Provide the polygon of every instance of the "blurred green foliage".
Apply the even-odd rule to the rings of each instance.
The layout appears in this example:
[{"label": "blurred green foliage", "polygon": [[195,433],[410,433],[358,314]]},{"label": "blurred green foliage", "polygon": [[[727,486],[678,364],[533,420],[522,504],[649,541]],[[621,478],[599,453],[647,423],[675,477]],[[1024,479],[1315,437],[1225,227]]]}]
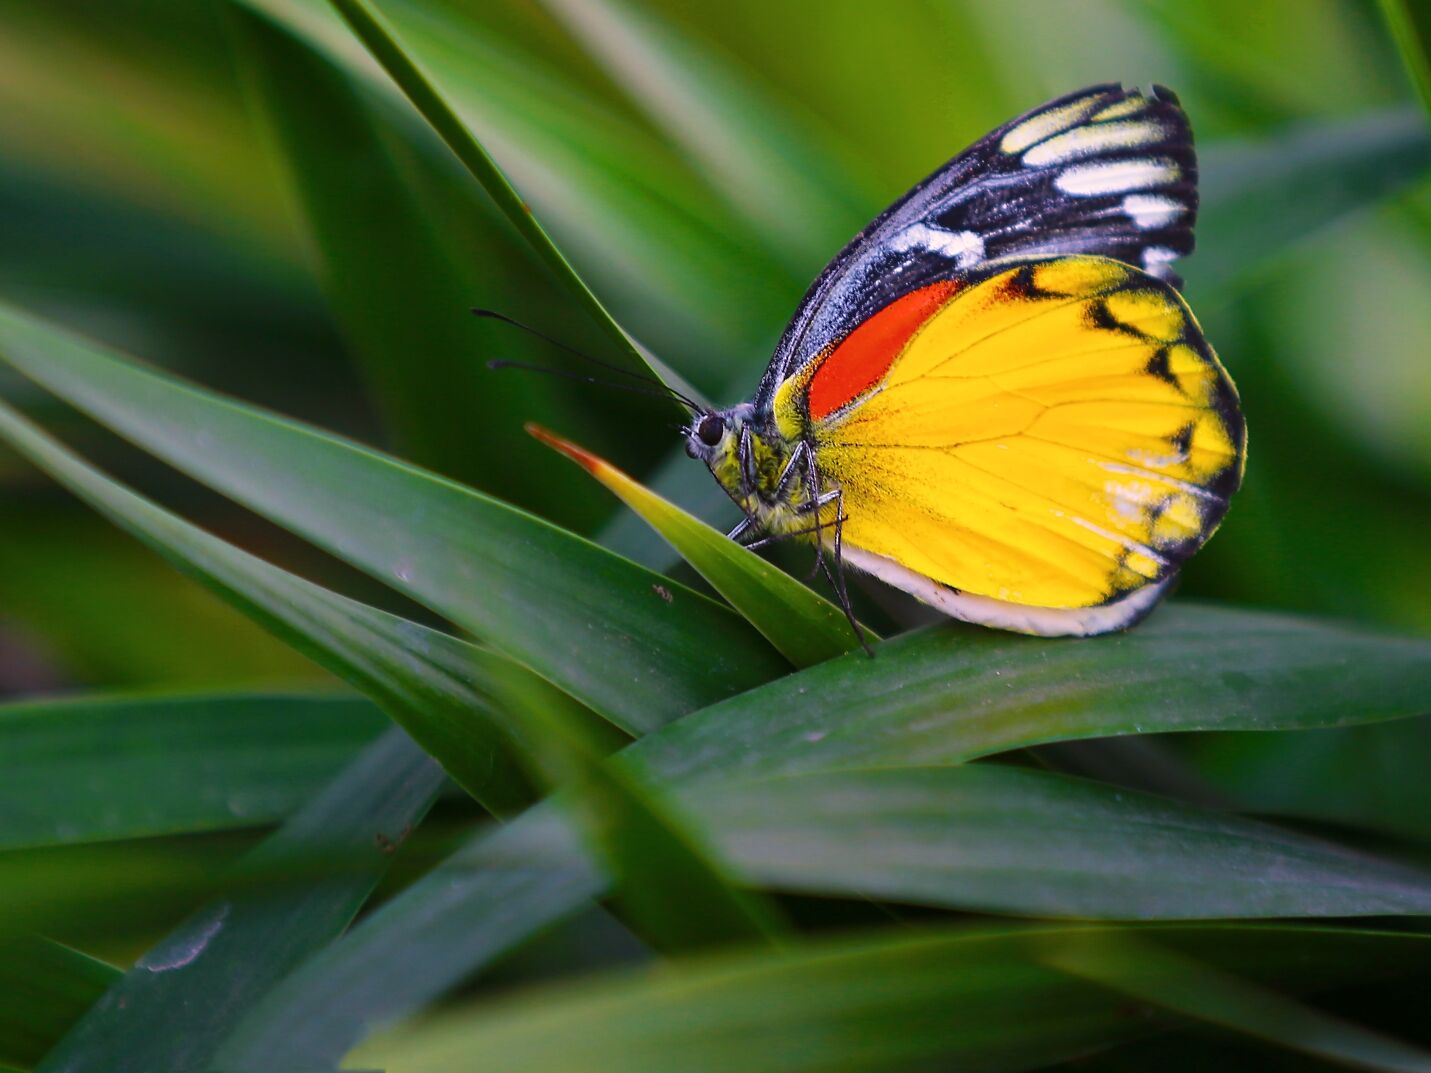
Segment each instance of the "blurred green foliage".
[{"label": "blurred green foliage", "polygon": [[[1104,856],[1080,835],[1037,823],[1079,802],[1098,815],[1196,833],[1227,852],[1200,876],[1262,846],[1253,822],[1197,810],[1210,804],[1294,820],[1355,848],[1311,851],[1271,840],[1306,869],[1308,891],[1357,870],[1336,854],[1378,850],[1415,861],[1427,853],[1431,633],[1431,138],[1427,16],[1415,2],[1373,0],[376,0],[412,60],[499,165],[591,289],[638,343],[721,403],[746,398],[807,282],[854,232],[923,174],[1017,111],[1094,81],[1175,87],[1198,135],[1207,225],[1186,265],[1187,296],[1237,383],[1251,432],[1247,481],[1221,531],[1187,568],[1178,597],[1343,620],[1306,643],[1328,661],[1319,669],[1230,610],[1203,633],[1243,629],[1267,664],[1235,726],[1280,732],[1176,734],[1016,754],[1112,785],[1081,791],[1053,779],[1021,831],[1072,840],[1093,878],[1060,877],[1045,904],[1021,893],[1052,867],[1032,848],[995,896],[920,890],[917,867],[890,887],[818,846],[875,837],[836,824],[821,802],[886,808],[893,831],[950,819],[876,787],[816,780],[812,818],[784,809],[787,829],[760,828],[776,790],[749,792],[749,839],[774,839],[784,855],[740,843],[717,799],[648,797],[608,774],[599,759],[627,736],[654,733],[648,754],[728,764],[745,748],[789,776],[799,762],[781,758],[803,733],[722,739],[729,724],[660,728],[697,707],[758,723],[760,701],[798,712],[806,689],[859,697],[860,676],[826,668],[759,687],[786,668],[598,486],[524,434],[533,419],[593,449],[718,525],[722,498],[699,467],[687,464],[661,404],[555,378],[488,371],[494,357],[586,369],[541,340],[477,319],[468,307],[495,308],[604,358],[625,359],[325,0],[0,0],[0,296],[33,332],[33,380],[0,362],[0,395],[19,410],[3,426],[30,456],[179,564],[182,574],[0,446],[0,701],[72,693],[70,704],[0,706],[0,874],[9,878],[0,979],[35,983],[15,966],[38,964],[53,980],[0,1013],[0,1064],[29,1068],[114,974],[65,948],[23,946],[26,928],[85,943],[92,952],[143,950],[197,906],[149,964],[182,963],[207,921],[234,922],[223,942],[264,948],[235,975],[232,963],[158,982],[131,972],[43,1069],[186,1068],[217,1053],[236,1070],[333,1061],[375,1020],[414,1011],[524,939],[613,889],[617,914],[643,938],[698,946],[775,918],[763,901],[746,903],[724,856],[763,884],[810,894],[779,906],[794,931],[871,925],[940,905],[938,926],[906,947],[894,928],[782,964],[755,950],[679,970],[722,1000],[686,1006],[685,992],[619,977],[562,994],[572,1039],[609,1014],[613,1048],[599,1069],[637,1052],[659,1069],[692,1040],[653,1032],[647,1006],[711,1018],[728,1046],[761,1004],[732,986],[748,976],[798,1028],[787,1064],[735,1064],[743,1047],[670,1068],[924,1068],[914,1063],[966,1049],[990,1068],[1029,1068],[1192,1019],[1285,1044],[1295,1022],[1323,1043],[1318,1060],[1410,1069],[1409,1057],[1334,1020],[1232,1022],[1171,999],[1173,975],[1130,997],[1149,1011],[1131,1032],[1121,1006],[1059,978],[1033,947],[989,958],[989,987],[1043,997],[1049,1022],[955,1047],[936,1030],[867,1058],[809,1043],[832,1018],[857,1020],[885,1041],[970,999],[928,965],[947,942],[944,916],[975,911],[1109,917],[1180,915],[1076,901],[1073,884],[1156,867],[1154,852]],[[159,465],[39,387],[48,332],[30,314],[142,358],[161,370],[354,438],[487,494],[483,499],[235,412],[232,429],[246,451],[184,439],[205,404],[112,394]],[[982,750],[1036,746],[1041,741],[1226,725],[1197,718],[1196,696],[1235,707],[1239,672],[1172,634],[1073,662],[1053,702],[1016,713],[1044,729]],[[444,812],[474,837],[425,883],[420,879],[367,918],[371,926],[329,945],[345,929],[442,780],[412,743],[390,734],[367,702],[327,697],[343,679],[379,703],[483,803],[491,767],[545,751],[522,707],[572,707],[582,749],[502,771],[495,809],[506,813],[529,796],[528,776],[565,782],[585,802],[594,860],[542,809],[490,836],[464,797]],[[523,1069],[567,1068],[537,1000],[518,999],[511,1020],[449,1014],[426,1036],[396,1037],[374,1060],[454,1069],[451,1049],[521,1046]],[[1260,985],[1301,989],[1289,950],[1304,941],[1334,984],[1375,984],[1350,968],[1373,946],[1403,966],[1424,954],[1380,937],[1362,947],[1344,931],[1243,940],[1236,934],[1207,948],[1220,966],[1251,972]],[[1001,674],[1003,643],[956,631],[960,652],[893,647],[882,688],[911,737],[925,730],[918,684],[957,674]],[[274,853],[330,826],[333,847],[359,848],[325,883],[267,883]],[[153,1010],[195,986],[212,1000],[187,1012],[192,1053],[152,1038],[150,1025],[113,1033],[106,1002]],[[229,903],[215,878],[234,848],[214,831],[288,822],[239,868],[262,895]],[[884,1012],[845,1002],[866,961],[927,974]],[[981,753],[881,753],[878,726],[850,730],[852,755],[891,767],[953,763]],[[692,927],[653,884],[666,868],[689,904],[726,907],[740,926]],[[561,967],[606,965],[609,920],[555,955]],[[26,418],[151,500],[134,498],[41,440]],[[1187,813],[1136,812],[1125,787],[1185,798]],[[1426,911],[1358,888],[1347,915]],[[613,559],[507,505],[600,541],[677,582]],[[440,576],[412,578],[394,553],[410,533]],[[1257,876],[1207,916],[1251,916]],[[102,421],[56,359],[53,390]],[[1226,1068],[1257,1068],[1265,1054],[1230,1043]],[[877,908],[815,906],[816,896],[856,892]],[[482,648],[432,638],[453,622]],[[1431,1044],[1407,1017],[1379,1025]],[[1267,960],[1238,956],[1239,943],[1267,942]],[[1070,730],[1079,702],[1102,720]],[[994,695],[959,693],[964,712]]]}]

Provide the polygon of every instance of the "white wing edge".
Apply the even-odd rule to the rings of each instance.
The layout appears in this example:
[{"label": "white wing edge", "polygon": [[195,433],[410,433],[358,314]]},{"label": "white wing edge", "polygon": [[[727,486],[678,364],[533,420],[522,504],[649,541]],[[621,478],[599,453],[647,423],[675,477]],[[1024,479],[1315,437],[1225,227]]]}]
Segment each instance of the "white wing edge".
[{"label": "white wing edge", "polygon": [[1083,608],[1052,608],[1024,605],[956,591],[902,566],[893,560],[846,544],[842,549],[842,557],[846,563],[914,596],[955,619],[1009,631],[1045,637],[1085,637],[1116,631],[1133,625],[1148,613],[1165,592],[1175,575],[1171,575],[1160,582],[1142,587],[1108,604]]}]

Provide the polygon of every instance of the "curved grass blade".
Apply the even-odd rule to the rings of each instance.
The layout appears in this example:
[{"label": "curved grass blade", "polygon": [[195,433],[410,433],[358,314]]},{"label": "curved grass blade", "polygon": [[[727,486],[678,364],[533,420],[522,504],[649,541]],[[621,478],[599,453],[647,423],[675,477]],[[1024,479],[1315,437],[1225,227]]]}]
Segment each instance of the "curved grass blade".
[{"label": "curved grass blade", "polygon": [[[623,302],[623,319],[642,326],[642,336],[659,340],[662,347],[680,346],[684,365],[719,383],[733,354],[761,350],[808,280],[783,269],[761,233],[748,230],[650,129],[608,105],[571,71],[564,57],[541,56],[457,8],[387,2],[381,11],[396,27],[406,49],[455,110],[562,237],[562,245],[611,298]],[[324,0],[237,0],[280,23],[347,70],[397,100],[401,93]],[[847,235],[834,235],[831,250]]]},{"label": "curved grass blade", "polygon": [[860,767],[950,764],[1036,744],[1120,735],[1195,730],[1288,730],[1359,724],[1415,716],[1431,711],[1431,642],[1307,618],[1174,601],[1133,631],[1083,642],[1029,638],[950,623],[886,640],[874,662],[849,656],[798,672],[683,719],[623,754],[652,776],[684,782],[707,773],[765,775]]},{"label": "curved grass blade", "polygon": [[220,693],[170,696],[100,696],[11,703],[0,707],[0,851],[261,825],[281,820],[307,799],[390,724],[373,703],[353,697],[290,694]]},{"label": "curved grass blade", "polygon": [[[748,782],[710,781],[678,795],[684,812],[739,870],[763,886],[795,892],[1021,914],[1126,919],[1411,915],[1431,912],[1431,874],[1270,826],[1068,777],[989,764],[945,769],[836,772]],[[234,1068],[261,1068],[285,1054],[332,1063],[357,1041],[368,1020],[398,1017],[609,888],[610,880],[557,810],[542,806],[504,830],[479,837],[281,984],[240,1030],[225,1052]],[[380,982],[364,977],[362,964],[391,965]]]},{"label": "curved grass blade", "polygon": [[593,319],[633,371],[640,371],[660,381],[660,376],[566,259],[493,159],[414,60],[409,55],[383,17],[367,0],[331,0],[332,4],[368,50],[488,194],[517,232],[525,239],[543,263]]},{"label": "curved grass blade", "polygon": [[1042,960],[1066,972],[1106,986],[1143,1003],[1351,1068],[1396,1073],[1431,1072],[1431,1053],[1306,1006],[1264,986],[1247,981],[1182,954],[1127,936],[1104,935],[1087,942],[1087,937],[1072,937],[1072,941],[1053,945]]},{"label": "curved grass blade", "polygon": [[[1418,915],[1431,912],[1431,873],[1245,819],[1065,776],[994,765],[834,772],[750,781],[709,780],[677,794],[682,811],[739,871],[761,886],[799,893],[1038,916],[1147,920]],[[609,888],[611,880],[558,810],[542,805],[501,831],[480,835],[278,986],[232,1039],[226,1053],[234,1068],[261,1068],[285,1054],[335,1063],[372,1024],[404,1015]],[[391,965],[380,981],[366,978],[362,965]]]},{"label": "curved grass blade", "polygon": [[[204,1069],[237,1017],[290,969],[346,928],[387,868],[393,852],[422,817],[445,781],[441,769],[401,730],[393,727],[241,863],[234,877],[236,887],[246,870],[269,877],[262,889],[237,892],[203,906],[152,949],[87,1012],[38,1067],[40,1073],[146,1073],[161,1069]],[[313,855],[331,854],[343,863],[330,877],[313,877]],[[273,880],[291,867],[295,878],[286,885]]]},{"label": "curved grass blade", "polygon": [[1230,300],[1247,277],[1286,251],[1290,246],[1338,220],[1376,204],[1431,173],[1431,136],[1424,116],[1409,108],[1364,115],[1348,120],[1306,125],[1264,140],[1214,144],[1199,153],[1201,197],[1197,254],[1189,265],[1190,290],[1198,307]]},{"label": "curved grass blade", "polygon": [[[294,592],[307,595],[306,604],[347,613],[348,625],[358,618],[375,621],[389,634],[391,663],[399,667],[427,649],[426,660],[478,691],[479,709],[527,753],[546,763],[565,762],[560,781],[574,781],[580,814],[591,819],[599,847],[614,863],[621,894],[660,940],[675,946],[718,939],[759,939],[774,930],[774,916],[755,897],[737,890],[655,800],[597,766],[613,743],[611,733],[597,733],[589,711],[522,667],[493,654],[362,607],[277,571],[264,575],[256,562],[106,481],[17,417],[0,408],[0,433],[105,512],[150,540],[160,551],[193,568],[228,596],[241,597],[262,621],[283,621],[282,615],[252,599],[261,582],[280,587],[290,600]],[[493,759],[491,741],[471,731],[484,727],[467,712],[431,711],[401,695],[391,705],[398,718],[423,733],[435,756],[450,762],[455,773],[475,783],[474,793],[485,792],[496,768],[498,782],[514,782],[513,763],[505,751]],[[393,700],[388,681],[358,680],[360,684],[389,690],[384,699]],[[350,660],[336,668],[360,675],[368,669]],[[649,882],[653,868],[663,870],[665,885]],[[265,592],[269,605],[282,606],[273,592]],[[506,715],[518,699],[515,719]]]},{"label": "curved grass blade", "polygon": [[500,692],[505,705],[531,727],[532,751],[550,784],[565,791],[560,798],[609,879],[614,899],[641,938],[662,950],[677,951],[719,944],[769,942],[784,929],[777,912],[756,893],[741,888],[693,823],[663,794],[605,762],[609,751],[596,747],[580,732],[585,712],[574,701],[556,702],[547,694],[532,691],[529,678],[512,675]]},{"label": "curved grass blade", "polygon": [[[1091,641],[1046,641],[951,625],[890,640],[873,662],[855,654],[814,667],[682,719],[625,751],[616,763],[633,765],[642,780],[693,787],[699,778],[749,778],[869,767],[929,767],[1049,741],[1119,734],[1213,728],[1251,730],[1296,729],[1419,715],[1426,710],[1431,644],[1270,614],[1210,609],[1183,604],[1165,608],[1134,632]],[[235,1052],[261,1064],[291,1049],[318,1062],[336,1062],[370,1027],[410,1012],[485,965],[516,942],[573,912],[605,889],[605,880],[552,809],[538,808],[492,836],[478,836],[285,981],[236,1039]],[[394,966],[380,983],[362,979],[362,966],[378,962]]]},{"label": "curved grass blade", "polygon": [[616,495],[656,531],[796,667],[810,666],[860,647],[840,609],[783,572],[648,489],[617,468],[576,445],[541,428],[529,425],[527,430],[539,440],[567,456]]},{"label": "curved grass blade", "polygon": [[1424,4],[1411,3],[1407,0],[1380,0],[1380,8],[1391,35],[1395,41],[1414,87],[1426,112],[1431,116],[1431,15]]},{"label": "curved grass blade", "polygon": [[1333,843],[1246,819],[1068,776],[993,763],[943,768],[826,772],[752,781],[712,780],[680,795],[682,805],[741,872],[774,889],[1044,917],[1140,920],[1418,915],[1431,913],[1431,871],[1342,848]]},{"label": "curved grass blade", "polygon": [[32,936],[0,941],[0,992],[5,998],[0,1004],[0,1065],[27,1070],[33,1067],[105,991],[122,975],[117,968],[50,940]]},{"label": "curved grass blade", "polygon": [[521,734],[482,690],[491,673],[508,661],[431,629],[353,601],[265,563],[165,511],[101,474],[1,402],[0,437],[88,504],[229,601],[275,635],[378,701],[394,719],[413,730],[472,796],[500,814],[529,801],[531,793],[511,757],[512,744]]},{"label": "curved grass blade", "polygon": [[777,238],[793,270],[805,273],[829,258],[835,243],[864,226],[864,198],[849,184],[850,162],[836,159],[783,112],[779,104],[694,39],[619,0],[544,0],[544,4],[624,90],[629,99],[677,144],[751,224],[752,229]]},{"label": "curved grass blade", "polygon": [[645,732],[703,705],[768,680],[789,668],[753,629],[717,603],[509,506],[370,450],[147,371],[40,321],[0,306],[0,357],[45,387],[164,460],[450,618],[630,732]]},{"label": "curved grass blade", "polygon": [[[1170,928],[1037,928],[1003,931],[905,930],[895,937],[844,937],[816,942],[800,953],[714,957],[645,973],[609,974],[570,985],[539,988],[443,1016],[358,1057],[415,1073],[492,1070],[536,1073],[577,1065],[589,1073],[641,1069],[645,1073],[721,1073],[734,1067],[750,1073],[814,1073],[818,1070],[887,1071],[921,1068],[1031,1069],[1141,1035],[1160,1024],[1181,1023],[1141,1007],[1130,1018],[1125,996],[1087,983],[1043,962],[1073,938],[1096,948],[1100,939],[1128,935],[1195,956],[1255,981],[1303,991],[1368,975],[1368,958],[1381,958],[1386,974],[1410,971],[1426,956],[1427,938],[1400,934],[1225,926]],[[1149,988],[1182,979],[1182,967],[1151,959],[1139,967]]]},{"label": "curved grass blade", "polygon": [[[604,504],[568,472],[544,457],[522,467],[510,464],[526,418],[549,419],[574,409],[562,399],[563,381],[545,377],[492,375],[475,355],[495,352],[511,358],[545,355],[516,332],[503,332],[466,314],[473,302],[520,311],[522,293],[541,283],[524,247],[509,236],[444,148],[401,106],[370,91],[271,20],[238,6],[230,8],[237,51],[251,87],[251,99],[286,166],[288,183],[309,238],[334,318],[349,342],[400,453],[440,472],[575,525],[599,517]],[[434,145],[405,145],[406,126]],[[586,426],[594,433],[598,425],[594,414]]]}]

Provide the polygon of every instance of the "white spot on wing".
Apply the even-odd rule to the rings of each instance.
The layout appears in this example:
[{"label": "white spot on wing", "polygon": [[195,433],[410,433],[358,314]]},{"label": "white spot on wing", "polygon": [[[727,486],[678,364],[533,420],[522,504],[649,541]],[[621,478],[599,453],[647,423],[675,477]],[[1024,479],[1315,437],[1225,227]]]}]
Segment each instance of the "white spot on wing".
[{"label": "white spot on wing", "polygon": [[1073,516],[1071,520],[1082,527],[1126,548],[1131,551],[1137,552],[1164,566],[1169,565],[1161,554],[1147,545],[1127,537],[1117,534],[1081,517]]},{"label": "white spot on wing", "polygon": [[1185,211],[1185,206],[1177,200],[1160,195],[1142,194],[1129,194],[1123,200],[1122,209],[1140,230],[1151,230],[1167,226]]},{"label": "white spot on wing", "polygon": [[1161,499],[1161,493],[1147,482],[1133,482],[1123,483],[1110,481],[1105,484],[1105,490],[1116,513],[1121,517],[1130,521],[1138,521],[1142,519],[1147,509]]},{"label": "white spot on wing", "polygon": [[1080,127],[1052,137],[1030,149],[1023,157],[1023,164],[1036,167],[1065,162],[1111,150],[1137,148],[1158,141],[1164,134],[1163,128],[1155,122],[1134,121]]},{"label": "white spot on wing", "polygon": [[1086,164],[1068,168],[1055,179],[1055,186],[1063,192],[1075,196],[1092,196],[1121,193],[1174,182],[1179,178],[1179,169],[1172,161],[1158,159],[1136,159]]},{"label": "white spot on wing", "polygon": [[1156,470],[1186,463],[1190,455],[1189,451],[1182,451],[1167,455],[1158,455],[1138,449],[1132,449],[1127,452],[1128,457],[1136,464]]},{"label": "white spot on wing", "polygon": [[973,231],[952,231],[930,226],[922,223],[915,223],[898,233],[890,242],[890,248],[899,252],[920,249],[930,250],[955,260],[958,267],[964,268],[977,263],[983,259],[985,251],[983,238]]},{"label": "white spot on wing", "polygon": [[1175,260],[1180,256],[1176,251],[1166,247],[1158,246],[1150,246],[1143,251],[1142,258],[1144,267],[1150,271]]},{"label": "white spot on wing", "polygon": [[1136,466],[1106,461],[1097,461],[1098,466],[1106,471],[1121,474],[1134,475],[1163,482],[1193,496],[1210,501],[1217,501],[1220,497],[1213,493],[1192,483]]}]

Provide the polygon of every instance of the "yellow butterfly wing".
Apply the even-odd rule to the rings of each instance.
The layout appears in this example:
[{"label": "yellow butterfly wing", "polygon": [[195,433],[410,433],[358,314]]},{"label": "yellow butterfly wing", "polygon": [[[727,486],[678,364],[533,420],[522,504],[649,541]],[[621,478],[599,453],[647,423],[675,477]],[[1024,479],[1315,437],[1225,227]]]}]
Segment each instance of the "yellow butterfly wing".
[{"label": "yellow butterfly wing", "polygon": [[1120,262],[1098,257],[1069,257],[1010,265],[975,278],[930,284],[888,306],[783,384],[775,400],[776,419],[784,434],[802,434],[814,445],[821,482],[842,489],[844,558],[962,618],[1041,634],[1094,633],[1129,625],[1151,606],[1178,568],[1214,532],[1242,475],[1246,436],[1235,390],[1182,299],[1169,285]]}]

